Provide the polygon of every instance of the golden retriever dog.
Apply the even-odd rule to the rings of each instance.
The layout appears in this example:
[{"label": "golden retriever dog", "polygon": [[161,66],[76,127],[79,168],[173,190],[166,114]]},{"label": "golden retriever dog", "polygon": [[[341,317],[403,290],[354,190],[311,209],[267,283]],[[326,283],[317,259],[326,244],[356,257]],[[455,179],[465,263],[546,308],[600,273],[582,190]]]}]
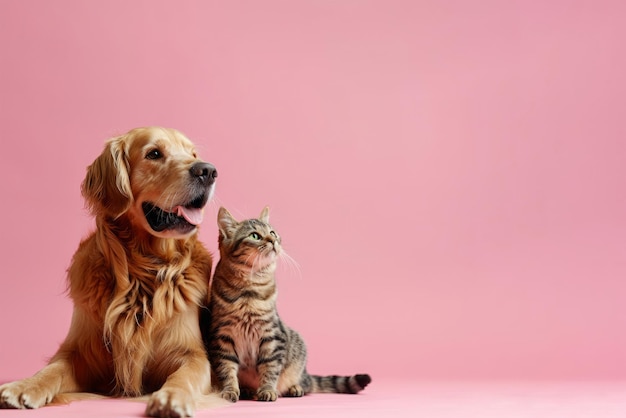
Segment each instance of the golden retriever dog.
[{"label": "golden retriever dog", "polygon": [[210,366],[202,340],[199,322],[200,309],[207,304],[212,258],[197,238],[198,226],[203,218],[204,206],[212,196],[217,172],[211,164],[200,160],[190,140],[176,130],[152,127],[135,129],[124,135],[110,139],[101,155],[89,166],[82,187],[82,193],[96,221],[96,230],[80,243],[68,270],[68,291],[74,305],[72,321],[66,338],[48,364],[34,376],[0,386],[0,408],[38,408],[52,401],[57,394],[72,392],[89,392],[115,396],[136,396],[149,394],[146,414],[150,416],[181,417],[194,415],[196,399],[210,390]]}]

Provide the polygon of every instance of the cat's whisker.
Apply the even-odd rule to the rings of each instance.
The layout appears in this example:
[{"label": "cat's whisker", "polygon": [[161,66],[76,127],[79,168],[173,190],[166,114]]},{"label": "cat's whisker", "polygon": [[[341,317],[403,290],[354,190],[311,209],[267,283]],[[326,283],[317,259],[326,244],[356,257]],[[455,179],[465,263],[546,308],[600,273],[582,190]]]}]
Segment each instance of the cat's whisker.
[{"label": "cat's whisker", "polygon": [[257,269],[257,265],[259,261],[260,257],[258,255],[252,254],[255,255],[250,272],[250,280],[253,280],[255,276],[259,273],[259,270]]},{"label": "cat's whisker", "polygon": [[214,191],[213,197],[210,201],[211,206],[216,209],[225,206],[223,202],[215,192]]},{"label": "cat's whisker", "polygon": [[[250,267],[250,274],[253,275],[255,271],[255,265],[258,258],[254,252],[251,252],[248,256],[245,261],[245,265]],[[252,258],[252,265],[249,265],[249,262]]]},{"label": "cat's whisker", "polygon": [[283,250],[279,255],[281,261],[280,265],[284,265],[287,270],[291,273],[297,273],[298,278],[302,279],[302,274],[300,266],[298,262]]}]

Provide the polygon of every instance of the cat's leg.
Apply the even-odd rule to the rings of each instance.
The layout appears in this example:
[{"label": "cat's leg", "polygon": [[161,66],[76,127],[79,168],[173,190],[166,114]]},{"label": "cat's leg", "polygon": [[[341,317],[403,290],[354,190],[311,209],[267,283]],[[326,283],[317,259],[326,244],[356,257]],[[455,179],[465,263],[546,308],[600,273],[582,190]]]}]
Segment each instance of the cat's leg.
[{"label": "cat's leg", "polygon": [[278,380],[282,366],[277,358],[272,360],[258,364],[259,380],[259,387],[257,390],[255,398],[259,401],[276,401],[278,396],[277,387]]},{"label": "cat's leg", "polygon": [[279,380],[278,389],[282,396],[291,397],[301,397],[306,393],[310,393],[312,384],[311,378],[306,371],[306,348],[303,340],[299,334],[294,330],[288,329],[289,341],[289,346],[286,363]]},{"label": "cat's leg", "polygon": [[240,363],[237,354],[234,340],[229,334],[227,329],[218,329],[211,329],[212,336],[208,348],[209,358],[217,379],[221,388],[221,397],[232,402],[237,402],[240,398],[240,390],[238,380],[238,375]]},{"label": "cat's leg", "polygon": [[221,386],[221,391],[220,396],[225,399],[232,402],[237,402],[240,398],[240,390],[237,376],[239,368],[239,363],[235,354],[221,359],[215,365],[215,372]]},{"label": "cat's leg", "polygon": [[285,345],[280,342],[285,340],[281,337],[275,337],[277,338],[267,339],[261,344],[257,361],[257,369],[259,377],[259,386],[257,390],[255,398],[259,401],[276,401],[278,396],[277,387],[285,359],[286,352]]},{"label": "cat's leg", "polygon": [[306,393],[305,388],[308,387],[310,393],[310,377],[305,370],[305,358],[296,358],[290,356],[280,376],[278,384],[278,390],[281,396],[292,397],[301,397]]}]

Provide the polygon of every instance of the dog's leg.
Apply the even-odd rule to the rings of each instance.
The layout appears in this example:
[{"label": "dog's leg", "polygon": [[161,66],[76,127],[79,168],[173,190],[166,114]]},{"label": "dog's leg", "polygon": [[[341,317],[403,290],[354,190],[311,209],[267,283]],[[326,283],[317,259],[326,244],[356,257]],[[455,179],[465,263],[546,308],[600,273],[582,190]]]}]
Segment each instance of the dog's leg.
[{"label": "dog's leg", "polygon": [[37,373],[34,376],[0,386],[0,408],[27,409],[31,409],[38,408],[48,403],[59,393],[78,390],[78,386],[74,377],[72,365],[67,359],[59,358],[53,361]]},{"label": "dog's leg", "polygon": [[206,354],[202,349],[186,354],[180,367],[169,376],[161,388],[161,389],[153,393],[149,399],[146,411],[146,415],[154,417],[188,417],[193,416],[195,409],[195,401],[200,395],[208,393],[210,386],[210,366]]}]

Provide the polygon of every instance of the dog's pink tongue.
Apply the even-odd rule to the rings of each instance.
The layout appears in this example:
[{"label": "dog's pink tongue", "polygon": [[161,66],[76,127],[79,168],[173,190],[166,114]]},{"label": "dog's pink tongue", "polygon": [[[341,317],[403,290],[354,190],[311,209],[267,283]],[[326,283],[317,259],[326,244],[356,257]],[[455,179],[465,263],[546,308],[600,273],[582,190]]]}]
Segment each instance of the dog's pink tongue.
[{"label": "dog's pink tongue", "polygon": [[186,208],[182,206],[178,206],[174,208],[178,216],[184,217],[190,224],[194,225],[198,225],[202,222],[203,218],[203,208],[198,209],[194,208]]}]

